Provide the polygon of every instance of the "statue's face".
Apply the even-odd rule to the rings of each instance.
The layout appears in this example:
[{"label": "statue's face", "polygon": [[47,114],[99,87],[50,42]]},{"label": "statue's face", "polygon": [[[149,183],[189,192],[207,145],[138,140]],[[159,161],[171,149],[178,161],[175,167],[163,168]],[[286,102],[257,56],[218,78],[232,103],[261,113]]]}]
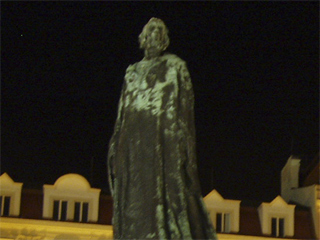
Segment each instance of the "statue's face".
[{"label": "statue's face", "polygon": [[164,28],[165,26],[160,22],[152,21],[152,22],[148,24],[147,33],[148,38],[147,39],[148,43],[147,46],[150,47],[161,48],[163,39],[162,39]]},{"label": "statue's face", "polygon": [[161,23],[157,22],[151,22],[149,26],[148,27],[148,34],[151,42],[157,42],[161,41],[161,37],[163,32],[163,25]]},{"label": "statue's face", "polygon": [[161,19],[153,18],[151,18],[148,23],[144,26],[142,33],[139,36],[140,48],[145,50],[145,56],[148,57],[155,57],[160,55],[169,45],[168,29],[166,27],[164,23]]}]

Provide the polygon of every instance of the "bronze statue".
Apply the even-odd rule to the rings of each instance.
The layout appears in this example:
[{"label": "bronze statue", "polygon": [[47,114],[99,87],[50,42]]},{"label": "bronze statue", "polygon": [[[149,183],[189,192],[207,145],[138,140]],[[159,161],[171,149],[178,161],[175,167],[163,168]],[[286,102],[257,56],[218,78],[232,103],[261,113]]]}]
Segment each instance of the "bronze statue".
[{"label": "bronze statue", "polygon": [[144,57],[141,61],[131,65],[127,68],[118,108],[118,114],[113,135],[109,143],[108,164],[110,186],[114,201],[113,226],[115,239],[216,239],[216,235],[203,203],[197,174],[195,140],[194,111],[194,96],[190,76],[185,62],[176,55],[163,52],[169,45],[168,31],[163,21],[153,17],[144,27],[139,37],[140,46],[144,51]]}]

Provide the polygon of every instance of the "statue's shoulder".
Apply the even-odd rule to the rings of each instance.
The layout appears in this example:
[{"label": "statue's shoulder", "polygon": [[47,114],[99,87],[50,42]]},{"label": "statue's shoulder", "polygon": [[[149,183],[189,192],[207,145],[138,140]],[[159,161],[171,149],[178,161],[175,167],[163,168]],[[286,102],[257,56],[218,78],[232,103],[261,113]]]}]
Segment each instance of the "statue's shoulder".
[{"label": "statue's shoulder", "polygon": [[162,57],[163,60],[169,62],[167,63],[177,65],[184,64],[185,64],[185,61],[176,55],[174,54],[169,53],[165,53]]},{"label": "statue's shoulder", "polygon": [[135,69],[138,63],[138,62],[131,64],[127,67],[126,71],[131,71]]},{"label": "statue's shoulder", "polygon": [[181,66],[186,64],[186,62],[182,59],[176,55],[171,53],[165,53],[162,57],[163,61],[166,61],[167,62],[167,66],[170,66],[181,67]]}]

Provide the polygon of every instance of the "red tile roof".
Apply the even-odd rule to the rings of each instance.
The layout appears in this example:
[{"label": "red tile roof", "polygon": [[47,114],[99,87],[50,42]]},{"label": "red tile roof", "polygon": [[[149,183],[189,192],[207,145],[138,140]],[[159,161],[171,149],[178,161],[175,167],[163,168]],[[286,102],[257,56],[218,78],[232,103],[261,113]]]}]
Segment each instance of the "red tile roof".
[{"label": "red tile roof", "polygon": [[[263,236],[261,228],[259,216],[258,211],[258,207],[261,203],[249,204],[247,206],[242,203],[240,209],[240,231],[234,234],[244,235],[259,236]],[[42,190],[38,190],[22,189],[21,206],[21,213],[19,217],[29,219],[42,219],[43,195]],[[305,207],[297,206],[295,210],[295,233],[293,237],[299,239],[315,239],[315,231],[313,227],[312,215],[310,209]],[[101,193],[99,203],[99,211],[98,220],[97,224],[111,225],[112,219],[112,197]]]}]

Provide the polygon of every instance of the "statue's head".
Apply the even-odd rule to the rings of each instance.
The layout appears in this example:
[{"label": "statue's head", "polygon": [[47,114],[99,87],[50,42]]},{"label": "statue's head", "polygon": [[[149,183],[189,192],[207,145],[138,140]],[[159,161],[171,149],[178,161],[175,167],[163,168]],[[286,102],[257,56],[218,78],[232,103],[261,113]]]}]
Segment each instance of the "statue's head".
[{"label": "statue's head", "polygon": [[162,52],[168,48],[169,44],[168,30],[165,24],[161,19],[155,18],[151,18],[147,24],[144,27],[141,34],[139,36],[140,48],[146,50],[151,49],[149,48],[154,48],[161,52]]}]

